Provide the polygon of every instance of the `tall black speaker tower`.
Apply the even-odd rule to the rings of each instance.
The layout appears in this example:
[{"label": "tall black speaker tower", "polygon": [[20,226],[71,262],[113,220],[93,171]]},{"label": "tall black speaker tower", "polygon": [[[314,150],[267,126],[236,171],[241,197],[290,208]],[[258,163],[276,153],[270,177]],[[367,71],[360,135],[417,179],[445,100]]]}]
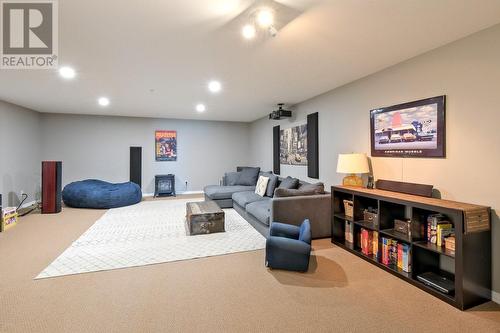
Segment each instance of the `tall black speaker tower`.
[{"label": "tall black speaker tower", "polygon": [[273,129],[273,173],[279,175],[280,173],[280,126],[274,126]]},{"label": "tall black speaker tower", "polygon": [[318,116],[318,112],[307,115],[307,150],[308,172],[308,177],[313,178],[319,178],[319,149]]},{"label": "tall black speaker tower", "polygon": [[130,147],[130,181],[142,187],[142,147]]}]

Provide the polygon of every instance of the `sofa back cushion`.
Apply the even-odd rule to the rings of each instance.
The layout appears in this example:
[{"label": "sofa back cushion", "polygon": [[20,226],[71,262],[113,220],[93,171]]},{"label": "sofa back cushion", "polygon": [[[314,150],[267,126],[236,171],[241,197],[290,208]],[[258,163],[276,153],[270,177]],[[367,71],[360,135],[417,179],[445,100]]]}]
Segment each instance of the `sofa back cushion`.
[{"label": "sofa back cushion", "polygon": [[261,175],[269,178],[269,180],[267,186],[266,193],[265,195],[269,197],[273,197],[275,188],[277,187],[279,178],[271,172],[263,172],[265,173],[261,173]]},{"label": "sofa back cushion", "polygon": [[256,187],[255,192],[257,194],[262,197],[264,197],[266,194],[267,187],[268,185],[269,177],[261,176],[259,176]]},{"label": "sofa back cushion", "polygon": [[283,179],[280,184],[279,187],[279,188],[290,189],[297,189],[299,184],[299,180],[297,178],[293,178],[289,176],[288,177]]},{"label": "sofa back cushion", "polygon": [[274,196],[275,198],[284,197],[303,196],[314,195],[316,194],[315,190],[310,189],[310,190],[291,189],[279,188],[279,187],[275,189]]},{"label": "sofa back cushion", "polygon": [[297,189],[300,191],[311,191],[311,190],[315,192],[315,194],[325,194],[324,185],[322,182],[317,182],[319,183],[311,184],[303,184]]},{"label": "sofa back cushion", "polygon": [[259,176],[260,168],[258,167],[244,167],[240,172],[240,173],[237,186],[238,185],[251,186],[255,186],[257,182]]},{"label": "sofa back cushion", "polygon": [[239,172],[227,172],[229,173],[225,173],[225,184],[223,185],[229,186],[233,186],[238,185],[239,178],[241,173]]}]

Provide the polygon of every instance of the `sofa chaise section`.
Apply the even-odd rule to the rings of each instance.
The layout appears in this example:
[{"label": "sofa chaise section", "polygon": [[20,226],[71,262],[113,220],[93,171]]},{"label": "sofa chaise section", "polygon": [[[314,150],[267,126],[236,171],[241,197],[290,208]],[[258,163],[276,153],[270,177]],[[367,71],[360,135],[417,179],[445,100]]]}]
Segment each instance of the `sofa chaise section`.
[{"label": "sofa chaise section", "polygon": [[216,202],[221,208],[232,208],[233,204],[232,195],[238,192],[248,192],[248,191],[252,192],[255,190],[255,186],[245,186],[241,185],[227,186],[209,185],[204,188],[205,198],[207,200],[212,200]]}]

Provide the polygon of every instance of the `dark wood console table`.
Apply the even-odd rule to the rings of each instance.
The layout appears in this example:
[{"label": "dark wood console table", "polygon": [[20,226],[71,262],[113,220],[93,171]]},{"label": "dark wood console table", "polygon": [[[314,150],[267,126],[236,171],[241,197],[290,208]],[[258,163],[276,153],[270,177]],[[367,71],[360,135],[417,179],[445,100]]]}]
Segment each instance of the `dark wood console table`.
[{"label": "dark wood console table", "polygon": [[[333,243],[417,287],[462,310],[475,306],[491,299],[491,212],[489,207],[399,193],[388,191],[347,186],[332,186],[332,243]],[[378,232],[379,251],[382,247],[380,241],[381,237],[391,238],[409,245],[412,264],[411,272],[405,272],[396,266],[383,264],[380,259],[380,255],[365,255],[361,250],[358,240],[361,228]],[[394,219],[410,219],[413,225],[426,225],[427,216],[438,213],[443,214],[453,225],[455,232],[455,251],[451,251],[427,241],[425,228],[418,228],[409,236],[394,231]],[[451,294],[443,293],[419,281],[417,275],[429,271],[445,276],[454,281],[455,291]],[[368,206],[378,210],[378,226],[364,221],[363,212]],[[354,228],[352,244],[345,240],[345,221],[351,222]],[[345,216],[344,200],[353,201],[353,217]]]}]

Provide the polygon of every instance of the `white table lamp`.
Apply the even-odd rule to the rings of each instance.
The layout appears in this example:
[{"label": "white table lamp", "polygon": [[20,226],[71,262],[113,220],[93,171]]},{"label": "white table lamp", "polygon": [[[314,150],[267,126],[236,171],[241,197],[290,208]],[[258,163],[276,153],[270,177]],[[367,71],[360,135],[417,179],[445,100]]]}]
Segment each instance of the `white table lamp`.
[{"label": "white table lamp", "polygon": [[355,174],[360,174],[369,173],[369,169],[368,160],[366,154],[362,153],[354,153],[350,154],[339,154],[338,159],[337,169],[337,173],[343,173],[349,175],[343,178],[343,185],[355,186],[362,187],[363,183],[362,178]]}]

